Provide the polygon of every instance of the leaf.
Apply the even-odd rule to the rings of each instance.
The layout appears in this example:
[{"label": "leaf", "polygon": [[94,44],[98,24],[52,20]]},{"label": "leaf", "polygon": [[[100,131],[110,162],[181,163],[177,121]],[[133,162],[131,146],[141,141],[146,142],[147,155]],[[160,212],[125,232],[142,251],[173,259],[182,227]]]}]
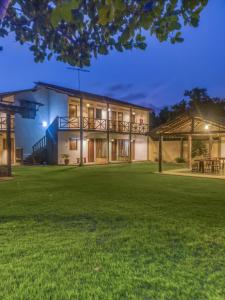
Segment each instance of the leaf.
[{"label": "leaf", "polygon": [[78,9],[81,3],[81,0],[70,0],[67,4],[67,2],[61,5],[56,7],[53,11],[51,17],[51,21],[53,26],[56,27],[60,21],[64,20],[68,22],[71,22],[73,19],[72,10]]}]

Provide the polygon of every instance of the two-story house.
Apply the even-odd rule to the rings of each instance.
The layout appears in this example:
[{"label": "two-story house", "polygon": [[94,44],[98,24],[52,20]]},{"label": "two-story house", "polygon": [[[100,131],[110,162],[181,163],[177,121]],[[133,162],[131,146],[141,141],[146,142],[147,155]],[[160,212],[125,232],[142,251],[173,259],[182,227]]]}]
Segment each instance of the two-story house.
[{"label": "two-story house", "polygon": [[35,120],[29,120],[23,119],[18,115],[15,116],[15,136],[17,149],[23,149],[24,157],[33,154],[34,159],[44,160],[52,164],[64,164],[65,161],[72,165],[77,164],[102,164],[115,162],[144,161],[148,160],[148,136],[151,113],[150,109],[137,105],[103,96],[62,87],[50,84],[38,82],[34,88],[29,90],[19,92],[10,95],[15,102],[22,100],[35,101],[43,104],[39,111]]}]

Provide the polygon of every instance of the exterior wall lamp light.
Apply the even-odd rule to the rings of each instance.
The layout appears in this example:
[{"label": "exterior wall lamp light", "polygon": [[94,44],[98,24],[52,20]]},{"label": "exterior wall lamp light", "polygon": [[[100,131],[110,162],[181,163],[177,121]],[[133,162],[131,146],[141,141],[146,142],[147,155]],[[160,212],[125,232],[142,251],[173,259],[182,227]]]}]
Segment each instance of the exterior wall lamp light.
[{"label": "exterior wall lamp light", "polygon": [[43,128],[47,128],[48,126],[48,125],[47,121],[42,121],[42,126]]}]

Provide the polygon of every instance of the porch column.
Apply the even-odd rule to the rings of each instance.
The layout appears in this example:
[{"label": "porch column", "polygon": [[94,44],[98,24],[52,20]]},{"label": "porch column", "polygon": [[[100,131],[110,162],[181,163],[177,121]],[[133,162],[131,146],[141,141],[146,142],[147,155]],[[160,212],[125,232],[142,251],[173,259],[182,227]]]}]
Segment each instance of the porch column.
[{"label": "porch column", "polygon": [[211,135],[209,138],[209,156],[211,159],[212,156],[212,152],[213,142],[213,138]]},{"label": "porch column", "polygon": [[182,136],[180,143],[180,158],[183,159],[184,159],[184,140]]},{"label": "porch column", "polygon": [[188,138],[188,166],[190,170],[192,167],[192,135],[189,135]]},{"label": "porch column", "polygon": [[218,157],[222,157],[222,140],[221,136],[219,136],[218,149]]},{"label": "porch column", "polygon": [[159,173],[162,173],[163,169],[162,167],[163,159],[163,150],[162,152],[163,148],[162,150],[163,144],[163,137],[164,136],[160,135],[159,140],[159,159],[158,157],[159,163]]},{"label": "porch column", "polygon": [[109,107],[109,103],[107,103],[107,163],[111,162],[110,161],[110,135],[109,128],[110,130],[109,117],[109,112],[110,108]]},{"label": "porch column", "polygon": [[130,117],[129,121],[130,119],[129,126],[129,162],[132,162],[132,122],[131,124],[132,120],[132,107],[130,107]]},{"label": "porch column", "polygon": [[11,151],[12,147],[11,140],[11,114],[9,113],[8,112],[6,116],[7,132],[7,172],[9,177],[13,176],[12,175],[12,169],[11,162],[12,164],[11,157]]},{"label": "porch column", "polygon": [[80,166],[83,166],[83,96],[81,96],[80,99]]},{"label": "porch column", "polygon": [[148,132],[147,141],[147,161],[150,161],[150,153],[149,155],[150,149],[150,139],[149,134]]}]

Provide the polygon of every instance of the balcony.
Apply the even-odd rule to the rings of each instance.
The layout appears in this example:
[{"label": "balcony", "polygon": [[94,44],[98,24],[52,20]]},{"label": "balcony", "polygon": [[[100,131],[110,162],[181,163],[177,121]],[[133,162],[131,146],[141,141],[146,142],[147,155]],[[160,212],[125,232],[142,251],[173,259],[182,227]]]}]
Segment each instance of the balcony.
[{"label": "balcony", "polygon": [[[6,117],[0,117],[0,131],[6,131],[7,129],[7,121]],[[14,130],[14,118],[11,118],[11,130]]]},{"label": "balcony", "polygon": [[[141,134],[143,135],[148,133],[149,131],[149,125],[145,124],[133,123],[125,121],[110,120],[102,119],[92,119],[84,116],[83,121],[83,129],[86,131],[98,131],[105,132],[108,130],[111,132],[118,133],[122,133],[129,134],[131,130],[132,135],[133,134]],[[63,130],[76,130],[80,129],[80,117],[74,118],[63,117],[59,117],[58,125],[58,129]]]}]

